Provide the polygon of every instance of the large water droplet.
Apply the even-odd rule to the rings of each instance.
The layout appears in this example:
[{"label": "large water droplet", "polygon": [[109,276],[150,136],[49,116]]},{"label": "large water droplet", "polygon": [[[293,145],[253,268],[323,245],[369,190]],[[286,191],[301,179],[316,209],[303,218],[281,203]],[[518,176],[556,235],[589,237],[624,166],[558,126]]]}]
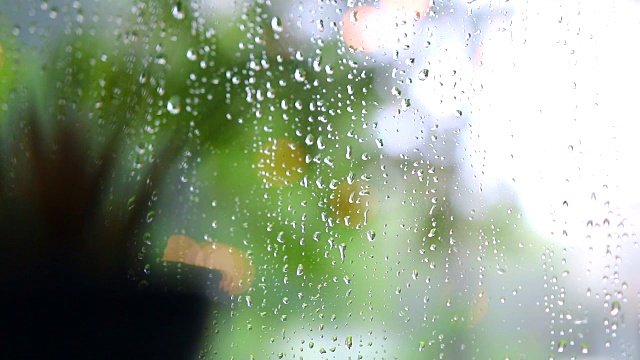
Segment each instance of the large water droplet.
[{"label": "large water droplet", "polygon": [[272,30],[277,33],[279,33],[283,31],[283,25],[282,20],[278,17],[277,16],[272,18],[271,23]]}]

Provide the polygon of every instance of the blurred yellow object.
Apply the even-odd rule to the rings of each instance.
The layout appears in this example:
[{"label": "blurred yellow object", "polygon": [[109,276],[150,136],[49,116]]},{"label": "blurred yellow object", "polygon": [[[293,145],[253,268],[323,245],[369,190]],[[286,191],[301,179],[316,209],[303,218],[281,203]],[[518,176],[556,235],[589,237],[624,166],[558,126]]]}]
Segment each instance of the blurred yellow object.
[{"label": "blurred yellow object", "polygon": [[476,325],[482,321],[486,315],[488,310],[489,302],[489,298],[487,294],[482,287],[479,291],[477,298],[473,301],[471,310],[469,316],[469,324],[472,326]]},{"label": "blurred yellow object", "polygon": [[272,186],[281,187],[289,185],[299,180],[302,176],[306,167],[305,158],[305,153],[301,146],[288,140],[280,138],[266,143],[261,149],[258,154],[257,159],[258,174],[268,186]]},{"label": "blurred yellow object", "polygon": [[219,287],[230,295],[237,295],[248,290],[253,280],[255,274],[255,270],[250,260],[245,253],[238,249],[228,245],[217,243],[203,243],[199,244],[189,237],[182,235],[172,235],[169,239],[162,260],[167,261],[179,262],[191,265],[198,266],[220,271],[223,275]]},{"label": "blurred yellow object", "polygon": [[368,218],[367,218],[370,206],[370,196],[367,184],[363,180],[359,180],[352,183],[344,182],[339,185],[330,196],[330,207],[337,219],[346,226],[353,228],[359,228],[363,225],[367,224]]}]

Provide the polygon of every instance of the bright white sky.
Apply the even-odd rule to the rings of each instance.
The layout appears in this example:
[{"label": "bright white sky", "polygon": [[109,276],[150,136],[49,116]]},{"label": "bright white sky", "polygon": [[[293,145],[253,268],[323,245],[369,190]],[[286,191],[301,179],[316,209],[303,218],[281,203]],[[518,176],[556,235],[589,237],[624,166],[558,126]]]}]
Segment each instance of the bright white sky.
[{"label": "bright white sky", "polygon": [[[485,87],[473,100],[471,148],[476,153],[486,150],[486,159],[477,159],[485,165],[485,183],[511,182],[523,203],[526,214],[545,234],[563,227],[572,235],[585,234],[587,220],[602,223],[607,210],[618,211],[631,222],[640,209],[640,188],[635,178],[639,146],[637,136],[640,126],[633,104],[637,101],[637,87],[640,82],[639,51],[633,38],[640,33],[640,7],[637,2],[615,1],[605,4],[594,2],[573,2],[536,1],[514,4],[510,24],[497,24],[489,29],[481,57],[483,64],[474,71],[475,79]],[[611,219],[612,226],[616,226],[620,220]],[[602,205],[610,200],[609,210]]]},{"label": "bright white sky", "polygon": [[[418,35],[430,39],[433,49],[417,57],[414,80],[420,68],[429,68],[431,78],[427,81],[417,81],[410,87],[412,103],[439,123],[440,127],[463,128],[465,142],[461,144],[458,156],[465,159],[461,168],[467,188],[476,190],[471,202],[489,204],[497,201],[498,189],[512,188],[521,202],[526,216],[542,234],[560,234],[566,229],[571,241],[583,241],[588,231],[587,222],[601,223],[607,215],[614,228],[626,217],[627,228],[640,212],[640,187],[635,176],[640,122],[633,104],[638,101],[637,88],[640,83],[640,51],[634,38],[640,33],[640,6],[638,2],[623,0],[608,3],[543,1],[517,2],[476,1],[470,4],[462,1],[456,9],[461,23],[431,21],[426,24],[433,35]],[[396,118],[389,113],[381,113],[381,127],[387,152],[402,153],[416,146],[411,139],[418,128],[430,127],[419,123],[411,113]],[[486,10],[490,5],[494,9],[490,14],[492,21],[478,36],[483,43],[470,57],[465,42],[465,33],[474,31],[468,12]],[[465,130],[463,121],[455,121],[454,110],[462,110],[471,126]]]}]

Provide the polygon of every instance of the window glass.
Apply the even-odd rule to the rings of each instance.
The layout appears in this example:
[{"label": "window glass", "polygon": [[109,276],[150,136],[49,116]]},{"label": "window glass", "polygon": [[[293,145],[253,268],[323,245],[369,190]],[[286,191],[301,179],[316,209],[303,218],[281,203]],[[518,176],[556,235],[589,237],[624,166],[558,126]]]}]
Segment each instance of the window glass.
[{"label": "window glass", "polygon": [[640,3],[628,0],[607,3],[542,1],[528,2],[475,0],[281,1],[146,0],[76,1],[32,0],[5,4],[0,15],[0,193],[2,225],[14,233],[6,245],[3,279],[30,279],[53,248],[56,261],[69,261],[69,272],[105,284],[122,275],[138,289],[198,293],[209,301],[196,356],[205,359],[447,359],[632,358],[638,356],[638,301],[636,220],[640,203],[635,173],[638,128],[632,107],[640,77],[633,37],[640,32]]}]

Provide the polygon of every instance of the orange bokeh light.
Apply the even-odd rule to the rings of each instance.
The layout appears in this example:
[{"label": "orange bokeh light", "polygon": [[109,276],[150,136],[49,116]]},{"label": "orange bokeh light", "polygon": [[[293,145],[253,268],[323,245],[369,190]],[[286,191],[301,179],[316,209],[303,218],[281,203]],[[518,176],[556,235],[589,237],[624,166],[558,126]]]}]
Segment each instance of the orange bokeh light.
[{"label": "orange bokeh light", "polygon": [[198,266],[220,271],[222,276],[219,287],[230,295],[236,295],[246,291],[250,286],[255,274],[255,270],[250,260],[244,252],[234,247],[225,244],[208,242],[206,243],[198,243],[190,237],[182,235],[172,235],[168,240],[162,260],[167,261],[179,262],[191,265]]},{"label": "orange bokeh light", "polygon": [[380,10],[374,7],[365,5],[366,6],[357,6],[347,11],[342,18],[342,32],[343,38],[347,46],[357,51],[370,52],[379,48],[381,41],[379,34],[380,28],[379,20],[382,15]]},{"label": "orange bokeh light", "polygon": [[381,0],[381,7],[386,10],[395,12],[398,17],[404,20],[418,20],[425,17],[430,8],[431,4],[430,0]]}]

